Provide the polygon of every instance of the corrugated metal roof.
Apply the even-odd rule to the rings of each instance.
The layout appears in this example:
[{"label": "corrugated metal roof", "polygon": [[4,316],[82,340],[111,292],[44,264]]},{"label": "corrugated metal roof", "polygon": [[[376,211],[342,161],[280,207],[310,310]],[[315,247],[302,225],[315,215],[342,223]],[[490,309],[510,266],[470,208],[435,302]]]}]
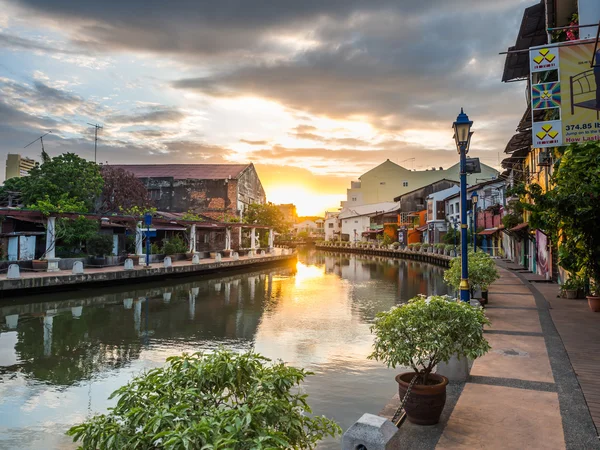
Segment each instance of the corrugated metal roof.
[{"label": "corrugated metal roof", "polygon": [[545,20],[545,6],[543,1],[538,4],[532,6],[525,9],[515,46],[509,47],[509,52],[506,57],[504,70],[502,80],[504,82],[526,79],[529,75],[529,51],[517,52],[520,50],[525,50],[535,46],[543,45],[547,43],[547,38]]},{"label": "corrugated metal roof", "polygon": [[111,165],[111,167],[120,168],[131,172],[138,178],[171,178],[179,180],[186,179],[219,179],[238,178],[242,171],[247,168],[250,164],[161,164],[149,165]]}]

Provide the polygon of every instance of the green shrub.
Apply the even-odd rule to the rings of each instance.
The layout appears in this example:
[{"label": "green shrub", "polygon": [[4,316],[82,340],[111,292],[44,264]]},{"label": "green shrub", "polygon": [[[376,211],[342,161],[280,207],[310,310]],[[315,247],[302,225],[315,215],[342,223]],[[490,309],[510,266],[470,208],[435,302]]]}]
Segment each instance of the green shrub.
[{"label": "green shrub", "polygon": [[212,354],[194,354],[168,358],[165,367],[153,369],[137,377],[113,393],[110,398],[118,397],[117,405],[107,414],[97,415],[79,425],[73,426],[67,433],[85,449],[208,449],[235,450],[258,449],[313,449],[322,437],[338,435],[342,430],[333,422],[323,417],[308,415],[311,411],[306,401],[307,396],[298,389],[309,372],[279,363],[271,364],[270,360],[252,352],[238,354],[225,349]]},{"label": "green shrub", "polygon": [[429,374],[439,362],[447,362],[456,354],[474,359],[483,355],[489,351],[490,347],[483,334],[483,325],[491,324],[481,308],[474,308],[467,303],[450,301],[440,296],[433,296],[427,299],[423,295],[412,299],[407,303],[385,312],[378,313],[371,331],[375,334],[374,349],[369,358],[384,362],[390,367],[403,366],[412,368],[419,377],[417,384],[427,384]]},{"label": "green shrub", "polygon": [[187,253],[188,247],[183,239],[179,236],[175,236],[168,239],[163,240],[162,254],[168,255],[172,255],[182,253]]},{"label": "green shrub", "polygon": [[88,238],[86,243],[87,253],[92,256],[103,257],[112,254],[113,246],[113,239],[112,235],[102,234],[98,234]]}]

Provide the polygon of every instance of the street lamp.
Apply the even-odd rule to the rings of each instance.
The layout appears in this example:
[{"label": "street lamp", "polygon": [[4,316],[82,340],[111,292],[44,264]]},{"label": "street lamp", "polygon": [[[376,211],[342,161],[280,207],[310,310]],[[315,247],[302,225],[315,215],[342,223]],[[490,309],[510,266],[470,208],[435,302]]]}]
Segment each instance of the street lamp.
[{"label": "street lamp", "polygon": [[477,235],[476,231],[477,225],[477,209],[478,195],[476,191],[472,191],[471,197],[473,208],[473,230],[472,228],[473,238],[474,252],[478,251],[477,250]]},{"label": "street lamp", "polygon": [[461,111],[453,125],[455,142],[460,156],[460,188],[461,192],[460,205],[461,231],[461,269],[460,300],[466,302],[470,302],[470,297],[468,277],[468,258],[467,235],[467,217],[466,210],[467,206],[466,185],[466,155],[468,152],[472,134],[471,127],[473,123],[464,112],[461,107]]}]

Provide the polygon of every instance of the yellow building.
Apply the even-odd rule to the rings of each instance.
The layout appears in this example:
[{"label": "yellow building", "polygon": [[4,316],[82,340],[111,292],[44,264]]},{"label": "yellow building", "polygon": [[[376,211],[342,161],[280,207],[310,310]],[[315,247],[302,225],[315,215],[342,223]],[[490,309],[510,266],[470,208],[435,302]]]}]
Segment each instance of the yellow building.
[{"label": "yellow building", "polygon": [[30,170],[34,167],[36,162],[32,159],[24,157],[18,154],[8,154],[6,162],[6,172],[5,179],[7,180],[11,178],[27,176]]},{"label": "yellow building", "polygon": [[[391,202],[396,197],[444,179],[455,181],[460,180],[458,163],[447,169],[439,168],[417,171],[407,169],[388,160],[360,176],[358,181],[351,182],[351,186],[347,191],[347,200],[341,202],[342,208],[385,202]],[[481,164],[481,173],[468,175],[467,183],[476,184],[477,180],[490,179],[499,175],[498,171],[484,164]]]}]

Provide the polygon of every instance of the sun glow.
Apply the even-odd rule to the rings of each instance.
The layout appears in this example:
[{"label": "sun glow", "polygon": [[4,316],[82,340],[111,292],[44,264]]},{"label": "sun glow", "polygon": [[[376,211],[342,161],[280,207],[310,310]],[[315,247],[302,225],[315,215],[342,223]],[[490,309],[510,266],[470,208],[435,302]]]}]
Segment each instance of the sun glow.
[{"label": "sun glow", "polygon": [[340,202],[345,196],[338,194],[323,194],[307,189],[303,186],[291,185],[275,185],[266,187],[267,200],[275,204],[281,204],[292,203],[296,205],[298,216],[323,215],[326,210],[334,210],[339,208]]}]

